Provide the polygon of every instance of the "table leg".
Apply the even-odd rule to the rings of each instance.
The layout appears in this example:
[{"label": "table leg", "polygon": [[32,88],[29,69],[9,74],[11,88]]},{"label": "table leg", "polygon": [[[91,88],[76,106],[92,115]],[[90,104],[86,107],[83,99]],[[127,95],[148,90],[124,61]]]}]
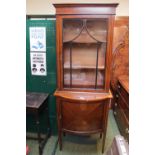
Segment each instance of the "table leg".
[{"label": "table leg", "polygon": [[36,116],[36,121],[37,133],[38,137],[39,151],[39,155],[42,155],[42,149],[40,143],[41,145],[41,141],[40,128],[40,124],[39,117],[39,113],[37,111]]},{"label": "table leg", "polygon": [[36,123],[37,129],[38,139],[38,143],[42,142],[41,141],[40,130],[40,126],[39,115],[37,111],[36,116]]},{"label": "table leg", "polygon": [[39,144],[39,155],[42,155],[43,151],[41,146]]},{"label": "table leg", "polygon": [[49,116],[48,103],[47,106],[46,110],[47,114],[47,120],[48,130],[47,128],[48,132],[48,137],[50,137],[51,133],[50,120]]}]

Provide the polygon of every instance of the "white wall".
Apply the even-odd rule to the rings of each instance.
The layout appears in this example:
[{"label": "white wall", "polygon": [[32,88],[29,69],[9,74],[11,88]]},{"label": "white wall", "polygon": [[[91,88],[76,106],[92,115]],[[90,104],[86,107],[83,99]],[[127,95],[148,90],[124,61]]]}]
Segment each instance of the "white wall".
[{"label": "white wall", "polygon": [[89,0],[86,2],[83,0],[71,0],[73,1],[65,0],[26,0],[26,14],[29,15],[51,15],[55,14],[55,9],[53,5],[51,4],[54,3],[119,3],[119,6],[117,7],[116,14],[118,16],[128,16],[129,14],[129,1],[127,0]]}]

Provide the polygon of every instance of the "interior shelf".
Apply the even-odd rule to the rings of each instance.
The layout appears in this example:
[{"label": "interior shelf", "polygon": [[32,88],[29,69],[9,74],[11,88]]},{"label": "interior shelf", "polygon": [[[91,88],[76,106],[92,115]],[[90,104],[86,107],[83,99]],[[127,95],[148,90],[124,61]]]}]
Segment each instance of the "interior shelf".
[{"label": "interior shelf", "polygon": [[64,70],[64,86],[70,87],[70,85],[73,87],[77,87],[77,88],[79,87],[94,88],[96,84],[96,87],[101,86],[103,87],[104,79],[104,72],[102,71],[98,71],[97,74],[97,80],[96,77],[96,70],[89,70],[85,71],[79,70],[72,70],[72,74],[70,74],[70,70]]},{"label": "interior shelf", "polygon": [[[70,80],[68,79],[69,80],[65,80],[64,86],[69,88],[71,86],[73,88],[94,88],[95,86],[95,81],[91,80],[76,79],[72,80],[72,84],[70,84]],[[99,79],[96,87],[98,88],[102,88],[104,84],[102,79],[100,79],[100,81]]]},{"label": "interior shelf", "polygon": [[[92,69],[96,69],[97,53],[97,44],[73,44],[70,48],[69,44],[65,44],[63,48],[64,56],[64,67],[65,69],[70,68],[70,63],[72,64],[72,68],[75,69],[85,69],[83,68]],[[104,69],[105,63],[105,56],[106,46],[104,44],[100,44],[102,45],[99,45],[98,54],[98,68],[100,69]]]},{"label": "interior shelf", "polygon": [[69,43],[72,44],[70,43],[75,44],[77,43],[82,44],[95,44],[102,43],[106,44],[108,42],[106,41],[101,41],[103,42],[100,41],[96,42],[98,41],[85,40],[87,39],[83,40],[82,42],[82,40],[68,41],[63,41],[64,45],[65,43]]},{"label": "interior shelf", "polygon": [[[80,88],[83,89],[81,88],[86,89],[94,89],[95,87],[95,85],[89,84],[73,84],[72,83],[71,88]],[[103,84],[99,84],[101,85],[97,85],[96,89],[103,89]],[[70,85],[69,84],[65,84],[64,87],[66,88],[70,88]]]},{"label": "interior shelf", "polygon": [[[72,66],[72,69],[96,69],[96,66]],[[104,70],[106,68],[103,66],[98,66],[99,71],[100,70]],[[70,66],[66,66],[68,65],[64,66],[64,69],[71,69]]]}]

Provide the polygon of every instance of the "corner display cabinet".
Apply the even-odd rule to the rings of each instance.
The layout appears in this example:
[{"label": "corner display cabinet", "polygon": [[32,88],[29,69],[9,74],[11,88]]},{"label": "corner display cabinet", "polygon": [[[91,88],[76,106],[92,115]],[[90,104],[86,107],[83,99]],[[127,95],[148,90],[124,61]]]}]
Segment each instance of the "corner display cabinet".
[{"label": "corner display cabinet", "polygon": [[82,135],[88,135],[98,133],[102,136],[103,140],[102,151],[103,153],[106,134],[108,114],[110,101],[112,95],[109,88],[110,84],[110,74],[112,53],[113,31],[115,12],[116,6],[119,4],[54,4],[56,11],[56,27],[57,59],[57,89],[54,94],[56,96],[57,108],[58,131],[60,151],[62,148],[62,135],[66,133]]}]

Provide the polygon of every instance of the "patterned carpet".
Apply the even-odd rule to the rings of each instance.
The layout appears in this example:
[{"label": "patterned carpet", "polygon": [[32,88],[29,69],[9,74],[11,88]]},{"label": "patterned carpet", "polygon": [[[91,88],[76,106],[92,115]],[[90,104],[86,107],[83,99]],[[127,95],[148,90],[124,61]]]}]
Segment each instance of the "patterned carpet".
[{"label": "patterned carpet", "polygon": [[[64,137],[63,138],[63,150],[61,151],[60,152],[59,147],[57,144],[57,136],[51,136],[47,142],[44,149],[43,154],[44,155],[105,155],[101,153],[102,138],[101,140],[99,137],[100,135],[98,134],[94,134],[96,135],[88,136],[79,136],[67,135]],[[105,147],[105,153],[110,146],[114,137],[114,136],[119,134],[119,131],[112,112],[111,110],[109,113],[108,124],[108,126],[106,138]],[[38,155],[38,145],[37,141],[33,140],[27,140],[26,142],[30,148],[30,152],[29,155]]]}]

